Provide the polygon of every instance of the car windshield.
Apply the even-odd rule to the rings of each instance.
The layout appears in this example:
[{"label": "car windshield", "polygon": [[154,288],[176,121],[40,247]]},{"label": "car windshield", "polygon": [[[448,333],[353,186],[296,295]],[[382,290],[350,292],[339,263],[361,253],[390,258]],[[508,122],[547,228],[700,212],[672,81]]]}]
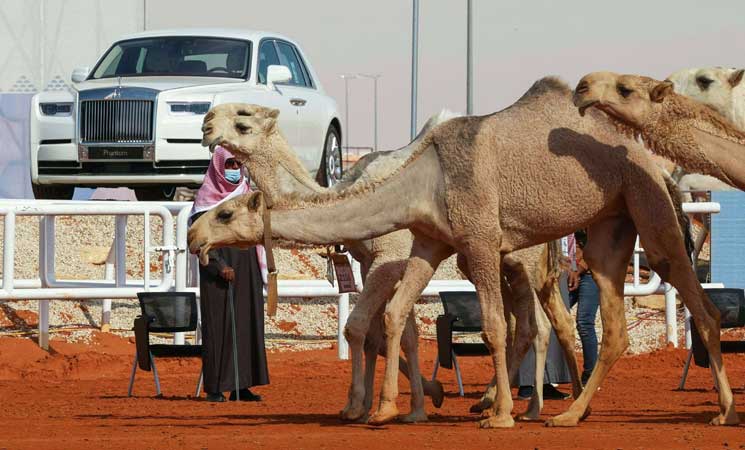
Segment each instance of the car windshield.
[{"label": "car windshield", "polygon": [[156,76],[189,76],[246,78],[249,69],[250,41],[204,37],[159,37],[129,40],[116,43],[106,54],[94,69],[91,78],[95,79],[117,77]]}]

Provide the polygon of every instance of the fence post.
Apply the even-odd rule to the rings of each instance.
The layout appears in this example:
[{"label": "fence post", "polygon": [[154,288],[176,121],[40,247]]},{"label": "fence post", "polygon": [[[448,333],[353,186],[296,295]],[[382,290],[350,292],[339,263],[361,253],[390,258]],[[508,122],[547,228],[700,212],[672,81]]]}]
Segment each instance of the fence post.
[{"label": "fence post", "polygon": [[[105,265],[105,279],[113,281],[115,280],[115,262],[116,240],[116,235],[108,253]],[[103,299],[102,304],[101,331],[106,332],[110,331],[111,315],[111,306],[112,302],[111,299]]]},{"label": "fence post", "polygon": [[[49,275],[49,269],[51,268],[52,276],[54,271],[54,249],[53,245],[55,230],[54,224],[55,216],[40,216],[39,225],[39,242],[40,246],[39,251],[39,270],[42,287],[48,287]],[[38,304],[38,343],[41,348],[45,350],[49,349],[49,300],[41,300]]]},{"label": "fence post", "polygon": [[684,314],[685,336],[685,348],[690,349],[692,345],[691,326],[691,320],[692,320],[690,312],[687,307],[684,307]]},{"label": "fence post", "polygon": [[337,338],[338,346],[338,359],[345,360],[349,359],[349,350],[348,343],[344,335],[344,330],[349,314],[349,293],[344,293],[338,295],[338,334]]},{"label": "fence post", "polygon": [[49,306],[50,300],[39,300],[39,346],[45,350],[49,350]]},{"label": "fence post", "polygon": [[14,266],[15,244],[15,228],[16,216],[14,212],[10,212],[6,214],[4,224],[4,236],[3,259],[3,270],[2,289],[9,293],[14,289]]},{"label": "fence post", "polygon": [[676,299],[677,290],[668,283],[664,283],[665,291],[665,314],[667,337],[667,342],[678,348],[677,314]]}]

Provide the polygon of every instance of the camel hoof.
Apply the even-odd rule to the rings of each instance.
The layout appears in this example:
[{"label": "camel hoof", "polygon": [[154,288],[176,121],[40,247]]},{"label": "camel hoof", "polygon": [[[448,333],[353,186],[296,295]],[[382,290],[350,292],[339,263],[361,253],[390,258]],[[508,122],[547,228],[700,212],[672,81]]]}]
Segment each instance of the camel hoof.
[{"label": "camel hoof", "polygon": [[422,410],[418,411],[414,411],[402,417],[401,420],[404,423],[419,423],[428,421],[428,417],[426,413]]},{"label": "camel hoof", "polygon": [[509,428],[514,427],[514,419],[510,416],[496,416],[496,415],[484,419],[479,422],[479,427],[483,429],[496,428]]},{"label": "camel hoof", "polygon": [[444,400],[444,389],[441,382],[434,380],[431,384],[429,395],[433,405],[436,408],[441,408]]},{"label": "camel hoof", "polygon": [[734,426],[739,424],[739,418],[737,414],[733,412],[733,413],[726,415],[726,416],[721,414],[715,417],[710,421],[710,425],[719,426]]},{"label": "camel hoof", "polygon": [[341,411],[340,415],[342,420],[352,422],[356,422],[360,420],[363,416],[367,416],[368,412],[361,406],[348,405]]},{"label": "camel hoof", "polygon": [[544,424],[548,427],[575,427],[579,424],[577,418],[571,415],[565,413],[558,416],[553,417],[547,420]]},{"label": "camel hoof", "polygon": [[492,407],[493,403],[492,401],[482,399],[478,402],[472,405],[469,410],[470,413],[474,413],[476,414],[481,413],[486,410]]},{"label": "camel hoof", "polygon": [[381,403],[378,409],[369,419],[367,424],[374,425],[383,425],[393,420],[398,416],[399,412],[394,402],[384,402],[386,403]]}]

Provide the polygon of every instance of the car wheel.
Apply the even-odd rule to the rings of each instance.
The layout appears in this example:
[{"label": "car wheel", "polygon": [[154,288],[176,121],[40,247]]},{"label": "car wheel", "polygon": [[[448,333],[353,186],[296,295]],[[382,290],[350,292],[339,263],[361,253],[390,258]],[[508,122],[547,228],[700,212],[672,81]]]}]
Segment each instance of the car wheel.
[{"label": "car wheel", "polygon": [[340,134],[336,127],[331,125],[327,133],[321,163],[319,167],[317,178],[318,183],[325,187],[331,187],[342,179],[343,172],[342,159],[342,152]]},{"label": "car wheel", "polygon": [[73,198],[74,186],[64,185],[42,185],[32,184],[32,189],[35,199],[67,200],[71,200]]},{"label": "car wheel", "polygon": [[169,201],[173,200],[175,194],[176,188],[175,186],[169,186],[165,187],[138,188],[134,188],[135,194],[139,201]]}]

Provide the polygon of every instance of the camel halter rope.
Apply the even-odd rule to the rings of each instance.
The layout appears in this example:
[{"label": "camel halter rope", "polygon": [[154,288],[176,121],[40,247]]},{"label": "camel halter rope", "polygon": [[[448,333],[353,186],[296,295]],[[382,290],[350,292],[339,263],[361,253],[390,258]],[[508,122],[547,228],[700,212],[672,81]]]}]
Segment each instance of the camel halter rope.
[{"label": "camel halter rope", "polygon": [[273,204],[269,195],[265,193],[262,193],[264,200],[263,218],[264,228],[264,241],[263,243],[266,255],[268,276],[267,279],[267,315],[271,317],[275,316],[277,307],[278,297],[277,271],[273,254],[273,247],[271,225],[271,211]]}]

